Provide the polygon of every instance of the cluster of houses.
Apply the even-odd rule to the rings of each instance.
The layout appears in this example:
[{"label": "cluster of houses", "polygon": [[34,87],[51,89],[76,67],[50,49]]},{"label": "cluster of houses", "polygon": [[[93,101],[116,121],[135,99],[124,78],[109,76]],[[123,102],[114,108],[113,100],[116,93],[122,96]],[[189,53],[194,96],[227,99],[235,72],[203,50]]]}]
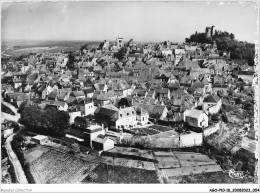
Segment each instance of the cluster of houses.
[{"label": "cluster of houses", "polygon": [[[101,149],[102,145],[107,143],[109,147],[113,146],[109,137],[105,136],[107,131],[111,130],[121,132],[160,121],[166,122],[170,125],[177,122],[184,122],[193,127],[204,128],[208,126],[208,116],[219,112],[222,104],[221,97],[227,95],[229,90],[234,88],[236,82],[239,80],[251,85],[253,78],[253,71],[247,67],[242,68],[231,62],[227,56],[219,56],[217,49],[213,46],[181,44],[169,42],[140,44],[131,41],[124,43],[123,38],[118,37],[114,45],[110,45],[107,40],[97,49],[85,49],[81,52],[75,51],[74,70],[69,70],[68,66],[69,60],[68,54],[62,53],[50,53],[32,54],[20,61],[15,61],[11,58],[2,60],[1,80],[2,84],[1,89],[3,99],[17,107],[36,104],[43,109],[50,107],[55,107],[60,110],[67,111],[70,116],[70,122],[75,127],[67,132],[67,136],[80,140],[90,141],[89,146]],[[114,55],[121,47],[127,47],[127,52],[120,61]],[[95,121],[99,126],[94,124],[87,127],[84,121],[85,117],[93,115]]]}]

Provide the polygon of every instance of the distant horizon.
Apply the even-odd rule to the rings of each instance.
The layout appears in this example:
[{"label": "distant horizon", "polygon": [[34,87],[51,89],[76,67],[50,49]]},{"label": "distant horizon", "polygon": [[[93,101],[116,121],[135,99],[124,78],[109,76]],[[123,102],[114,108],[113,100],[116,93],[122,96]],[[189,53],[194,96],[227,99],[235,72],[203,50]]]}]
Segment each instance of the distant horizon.
[{"label": "distant horizon", "polygon": [[161,42],[165,41],[176,42],[185,42],[185,38],[189,38],[196,30],[200,33],[204,33],[206,27],[214,25],[216,30],[226,31],[235,34],[235,39],[248,42],[253,43],[258,39],[256,22],[257,18],[257,12],[254,2],[248,2],[244,5],[238,2],[195,2],[191,1],[187,2],[179,2],[175,1],[159,2],[155,1],[147,2],[113,2],[96,2],[90,1],[70,2],[66,2],[25,2],[3,3],[3,7],[1,17],[1,35],[2,41],[17,41],[21,40],[26,41],[102,41],[106,40],[110,41],[114,41],[118,35],[122,36],[126,42],[132,38],[137,42]]}]

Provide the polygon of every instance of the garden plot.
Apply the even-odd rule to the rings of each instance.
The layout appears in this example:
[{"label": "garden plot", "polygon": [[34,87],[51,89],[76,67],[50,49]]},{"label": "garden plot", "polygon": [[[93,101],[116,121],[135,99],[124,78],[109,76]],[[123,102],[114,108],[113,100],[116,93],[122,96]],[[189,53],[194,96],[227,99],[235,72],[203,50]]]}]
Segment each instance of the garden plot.
[{"label": "garden plot", "polygon": [[182,167],[193,166],[209,165],[213,165],[217,163],[213,160],[212,160],[205,155],[192,153],[191,154],[175,153],[176,156],[180,163]]},{"label": "garden plot", "polygon": [[173,157],[175,155],[171,152],[166,152],[160,151],[158,152],[154,152],[154,155],[157,156],[169,156]]},{"label": "garden plot", "polygon": [[158,160],[158,166],[160,169],[165,168],[173,168],[180,167],[180,164],[178,159],[174,157],[159,157],[155,158]]},{"label": "garden plot", "polygon": [[45,153],[41,156],[36,159],[31,163],[30,164],[31,171],[36,183],[49,183],[53,184],[76,183],[80,182],[99,164],[95,163],[86,162],[73,156],[66,154],[53,150],[49,150],[49,151]]},{"label": "garden plot", "polygon": [[133,156],[140,157],[146,159],[154,159],[152,152],[151,151],[136,149],[138,148],[132,148],[120,147],[116,147],[112,149],[108,152],[113,153],[120,154],[128,156]]},{"label": "garden plot", "polygon": [[45,148],[42,146],[37,146],[33,148],[28,150],[24,153],[24,157],[26,161],[26,162],[30,163],[32,162],[43,154],[49,151],[49,149]]},{"label": "garden plot", "polygon": [[199,153],[189,152],[177,152],[179,151],[171,152],[167,152],[157,151],[159,152],[154,152],[155,157],[158,162],[158,167],[168,178],[172,177],[190,175],[203,173],[210,172],[222,171],[222,170],[219,165],[217,165],[215,161],[210,159],[205,155]]},{"label": "garden plot", "polygon": [[148,170],[155,170],[155,168],[154,163],[145,161],[138,160],[134,160],[125,158],[114,158],[106,156],[102,157],[105,159],[107,164],[110,165],[126,167],[139,169]]},{"label": "garden plot", "polygon": [[221,167],[218,165],[208,165],[204,166],[194,166],[196,167],[191,166],[187,167],[183,167],[171,169],[162,169],[162,172],[169,178],[179,176],[191,175],[205,173],[213,172],[217,172],[222,171]]}]

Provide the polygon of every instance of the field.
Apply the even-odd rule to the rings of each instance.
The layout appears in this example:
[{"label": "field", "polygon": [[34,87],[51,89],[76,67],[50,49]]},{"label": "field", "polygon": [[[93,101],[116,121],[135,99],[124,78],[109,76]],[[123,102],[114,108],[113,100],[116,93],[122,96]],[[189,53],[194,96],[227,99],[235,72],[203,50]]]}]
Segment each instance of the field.
[{"label": "field", "polygon": [[105,158],[107,164],[110,165],[126,167],[140,169],[147,170],[151,170],[151,171],[155,170],[155,167],[153,162],[150,162],[138,160],[134,160],[126,158],[114,158],[105,156],[102,158]]},{"label": "field", "polygon": [[152,159],[150,160],[154,159],[153,155],[151,151],[137,149],[135,148],[118,147],[116,147],[108,151],[111,153],[119,154],[124,155],[126,155],[127,157],[136,156],[134,157],[139,157],[145,159]]},{"label": "field", "polygon": [[176,133],[173,129],[173,128],[168,127],[159,125],[154,125],[147,127],[137,128],[131,129],[134,131],[138,131],[138,134],[145,135],[154,135],[169,131],[169,134]]},{"label": "field", "polygon": [[34,148],[32,148],[30,149],[25,152],[24,155],[25,161],[29,163],[33,162],[34,160],[38,158],[43,154],[49,151],[49,149],[45,148],[42,146],[38,146]]},{"label": "field", "polygon": [[4,51],[5,54],[10,55],[15,55],[24,54],[32,52],[32,53],[53,52],[60,52],[61,50],[66,51],[75,50],[79,50],[81,46],[85,44],[86,42],[91,47],[100,45],[98,41],[30,41],[16,40],[12,40],[10,41],[3,41],[1,47],[2,52]]},{"label": "field", "polygon": [[69,183],[71,184],[80,182],[99,164],[87,162],[67,154],[62,153],[54,150],[49,150],[34,160],[30,163],[30,167],[31,171],[36,183],[53,184],[60,184]]},{"label": "field", "polygon": [[[172,177],[173,178],[169,179],[169,183],[188,184],[188,183],[197,184],[230,184],[251,183],[255,183],[253,179],[248,178],[242,179],[231,179],[227,173],[219,172],[214,172],[212,173],[197,174],[193,175],[186,176]],[[257,183],[257,178],[256,181]]]},{"label": "field", "polygon": [[167,181],[171,183],[171,179],[182,176],[188,176],[198,174],[202,174],[210,172],[217,172],[222,171],[221,167],[220,166],[216,164],[216,162],[205,155],[199,153],[189,152],[167,152],[157,151],[159,152],[154,152],[154,155],[158,162],[158,167],[161,172],[165,177]]},{"label": "field", "polygon": [[[98,176],[96,184],[97,183],[106,183],[127,184],[141,184],[139,183],[146,184],[156,184],[160,183],[157,176],[156,171],[151,171],[125,167],[108,165],[102,164],[95,168],[93,171]],[[84,183],[88,183],[90,182],[85,179],[81,182]]]}]

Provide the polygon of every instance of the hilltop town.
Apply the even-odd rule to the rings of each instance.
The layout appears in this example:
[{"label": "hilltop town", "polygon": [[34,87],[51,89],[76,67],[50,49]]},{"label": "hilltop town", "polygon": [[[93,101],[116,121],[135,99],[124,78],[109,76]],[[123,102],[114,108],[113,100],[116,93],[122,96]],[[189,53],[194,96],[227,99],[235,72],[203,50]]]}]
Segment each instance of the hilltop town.
[{"label": "hilltop town", "polygon": [[[2,142],[1,147],[2,183],[162,183],[256,183],[255,169],[258,159],[255,153],[258,142],[258,133],[254,127],[255,83],[254,66],[245,61],[233,60],[229,50],[219,49],[219,42],[213,41],[206,43],[195,42],[192,38],[183,43],[177,43],[168,41],[153,43],[140,43],[118,36],[114,42],[104,40],[97,45],[83,44],[79,50],[52,52],[33,52],[33,48],[25,55],[18,57],[2,54],[1,61],[1,120]],[[205,40],[212,38],[214,26],[205,28]]]}]

